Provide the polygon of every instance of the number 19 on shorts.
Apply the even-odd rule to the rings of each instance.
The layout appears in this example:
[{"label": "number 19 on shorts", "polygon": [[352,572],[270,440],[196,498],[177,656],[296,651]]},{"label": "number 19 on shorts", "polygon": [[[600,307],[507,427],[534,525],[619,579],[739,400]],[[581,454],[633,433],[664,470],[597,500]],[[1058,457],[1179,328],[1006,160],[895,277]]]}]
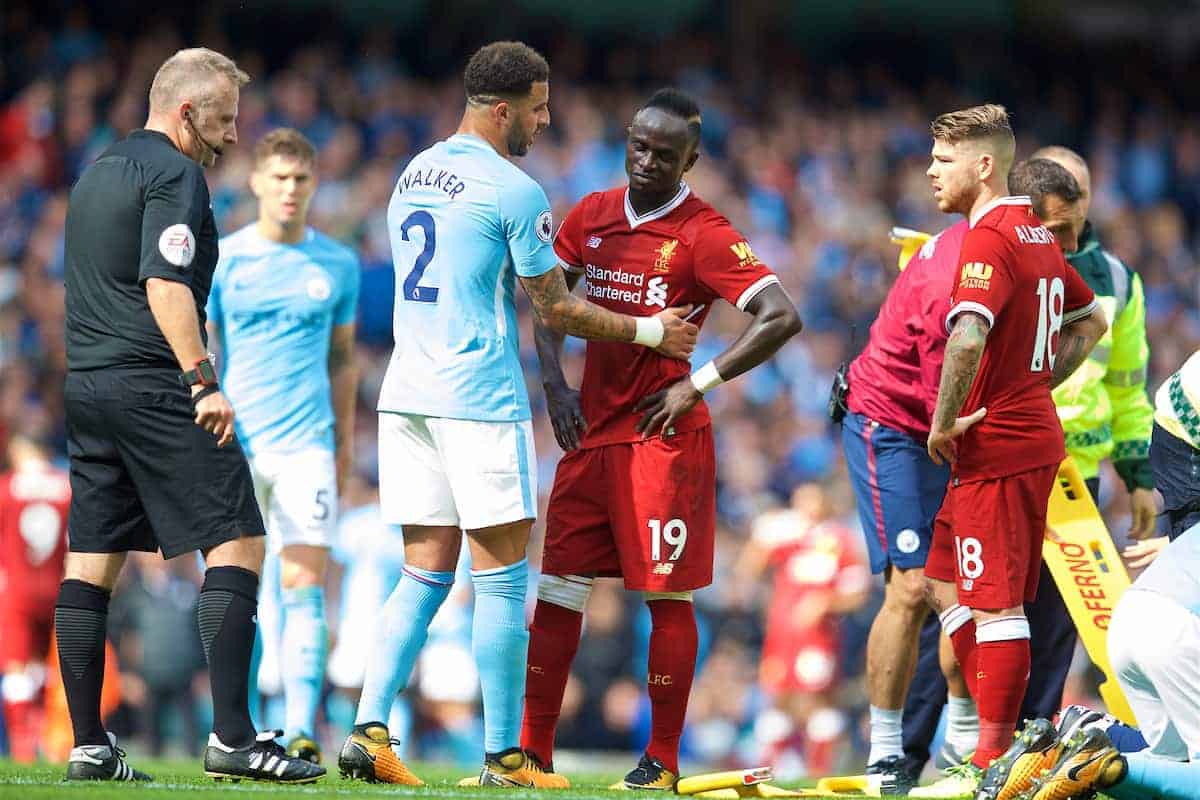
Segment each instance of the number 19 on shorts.
[{"label": "number 19 on shorts", "polygon": [[664,560],[662,556],[664,543],[668,548],[674,548],[666,560],[677,561],[682,555],[687,542],[687,526],[681,519],[673,518],[664,523],[658,519],[649,519],[648,524],[651,540],[651,561],[660,562]]}]

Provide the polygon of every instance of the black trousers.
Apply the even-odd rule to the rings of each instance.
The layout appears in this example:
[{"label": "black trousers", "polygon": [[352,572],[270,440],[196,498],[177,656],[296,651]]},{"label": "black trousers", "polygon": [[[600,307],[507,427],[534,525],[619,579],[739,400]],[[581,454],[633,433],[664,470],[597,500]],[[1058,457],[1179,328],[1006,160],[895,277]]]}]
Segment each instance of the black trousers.
[{"label": "black trousers", "polygon": [[[1029,682],[1021,710],[1021,719],[1052,718],[1061,707],[1063,691],[1075,649],[1077,631],[1048,567],[1043,562],[1036,599],[1024,605],[1031,631],[1031,665]],[[941,631],[937,615],[930,614],[921,631],[918,661],[903,711],[903,743],[906,759],[918,768],[923,767],[930,757],[930,749],[947,695],[947,684],[939,666],[938,647]],[[1098,500],[1099,478],[1086,480],[1092,499]]]}]

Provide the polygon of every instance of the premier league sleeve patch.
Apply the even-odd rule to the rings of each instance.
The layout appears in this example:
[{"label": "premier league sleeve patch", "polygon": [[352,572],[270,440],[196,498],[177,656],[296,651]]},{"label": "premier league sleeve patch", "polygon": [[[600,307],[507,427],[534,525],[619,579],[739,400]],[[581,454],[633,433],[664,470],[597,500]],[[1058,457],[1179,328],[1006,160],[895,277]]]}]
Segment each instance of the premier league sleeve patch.
[{"label": "premier league sleeve patch", "polygon": [[167,262],[175,266],[186,269],[190,266],[195,256],[196,248],[196,242],[194,234],[188,225],[183,223],[177,223],[167,227],[160,236],[158,244],[160,253]]},{"label": "premier league sleeve patch", "polygon": [[553,227],[552,214],[550,210],[545,210],[538,216],[535,227],[536,234],[539,240],[546,243],[550,243],[552,239]]}]

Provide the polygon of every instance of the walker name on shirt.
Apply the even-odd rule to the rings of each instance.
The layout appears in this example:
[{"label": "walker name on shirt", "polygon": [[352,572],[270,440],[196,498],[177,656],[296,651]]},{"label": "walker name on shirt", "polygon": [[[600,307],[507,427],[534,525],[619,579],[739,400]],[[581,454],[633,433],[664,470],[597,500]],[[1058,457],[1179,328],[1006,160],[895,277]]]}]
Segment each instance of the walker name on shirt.
[{"label": "walker name on shirt", "polygon": [[440,189],[447,194],[450,199],[454,199],[466,188],[466,184],[455,174],[448,170],[431,167],[425,170],[417,169],[410,172],[405,172],[399,179],[397,189],[399,194],[412,188],[423,187]]},{"label": "walker name on shirt", "polygon": [[629,303],[637,305],[644,305],[665,308],[668,286],[667,281],[660,276],[652,277],[647,281],[647,276],[643,273],[627,272],[618,268],[607,268],[587,263],[585,269],[588,296],[596,299]]}]

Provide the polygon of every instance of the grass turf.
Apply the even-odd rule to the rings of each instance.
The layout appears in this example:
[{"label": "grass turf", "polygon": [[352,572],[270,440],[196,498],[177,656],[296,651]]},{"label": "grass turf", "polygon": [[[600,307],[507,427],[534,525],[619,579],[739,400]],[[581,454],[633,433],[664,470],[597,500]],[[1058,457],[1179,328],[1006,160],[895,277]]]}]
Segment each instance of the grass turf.
[{"label": "grass turf", "polygon": [[412,768],[428,785],[419,789],[342,780],[334,765],[329,775],[314,784],[290,787],[245,781],[240,783],[216,782],[203,775],[199,761],[179,760],[159,761],[131,757],[130,765],[154,775],[156,780],[150,784],[63,783],[64,766],[55,764],[21,765],[0,759],[0,798],[27,800],[50,797],[77,798],[92,800],[164,800],[181,796],[214,797],[226,793],[252,794],[273,800],[295,800],[325,796],[375,798],[382,797],[445,797],[457,800],[494,799],[499,797],[575,800],[615,800],[619,798],[663,798],[661,793],[612,793],[605,788],[620,778],[619,774],[571,773],[572,788],[564,791],[538,791],[459,788],[454,784],[469,773],[461,769],[429,764],[412,764]]},{"label": "grass turf", "polygon": [[[155,781],[149,784],[63,783],[64,766],[55,764],[22,765],[0,759],[0,798],[18,800],[54,797],[90,800],[165,800],[182,796],[217,797],[223,794],[250,794],[272,800],[297,800],[324,796],[373,798],[392,797],[441,797],[465,800],[509,798],[549,800],[617,800],[621,798],[663,798],[661,793],[612,793],[605,788],[620,778],[617,774],[571,773],[573,788],[563,791],[538,791],[459,788],[455,784],[468,773],[458,768],[418,763],[410,766],[428,784],[420,789],[342,780],[334,765],[329,775],[314,784],[291,787],[245,781],[238,783],[216,782],[203,775],[198,760],[154,760],[138,758],[131,760],[132,765],[155,776]],[[830,795],[830,800],[852,795]]]}]

